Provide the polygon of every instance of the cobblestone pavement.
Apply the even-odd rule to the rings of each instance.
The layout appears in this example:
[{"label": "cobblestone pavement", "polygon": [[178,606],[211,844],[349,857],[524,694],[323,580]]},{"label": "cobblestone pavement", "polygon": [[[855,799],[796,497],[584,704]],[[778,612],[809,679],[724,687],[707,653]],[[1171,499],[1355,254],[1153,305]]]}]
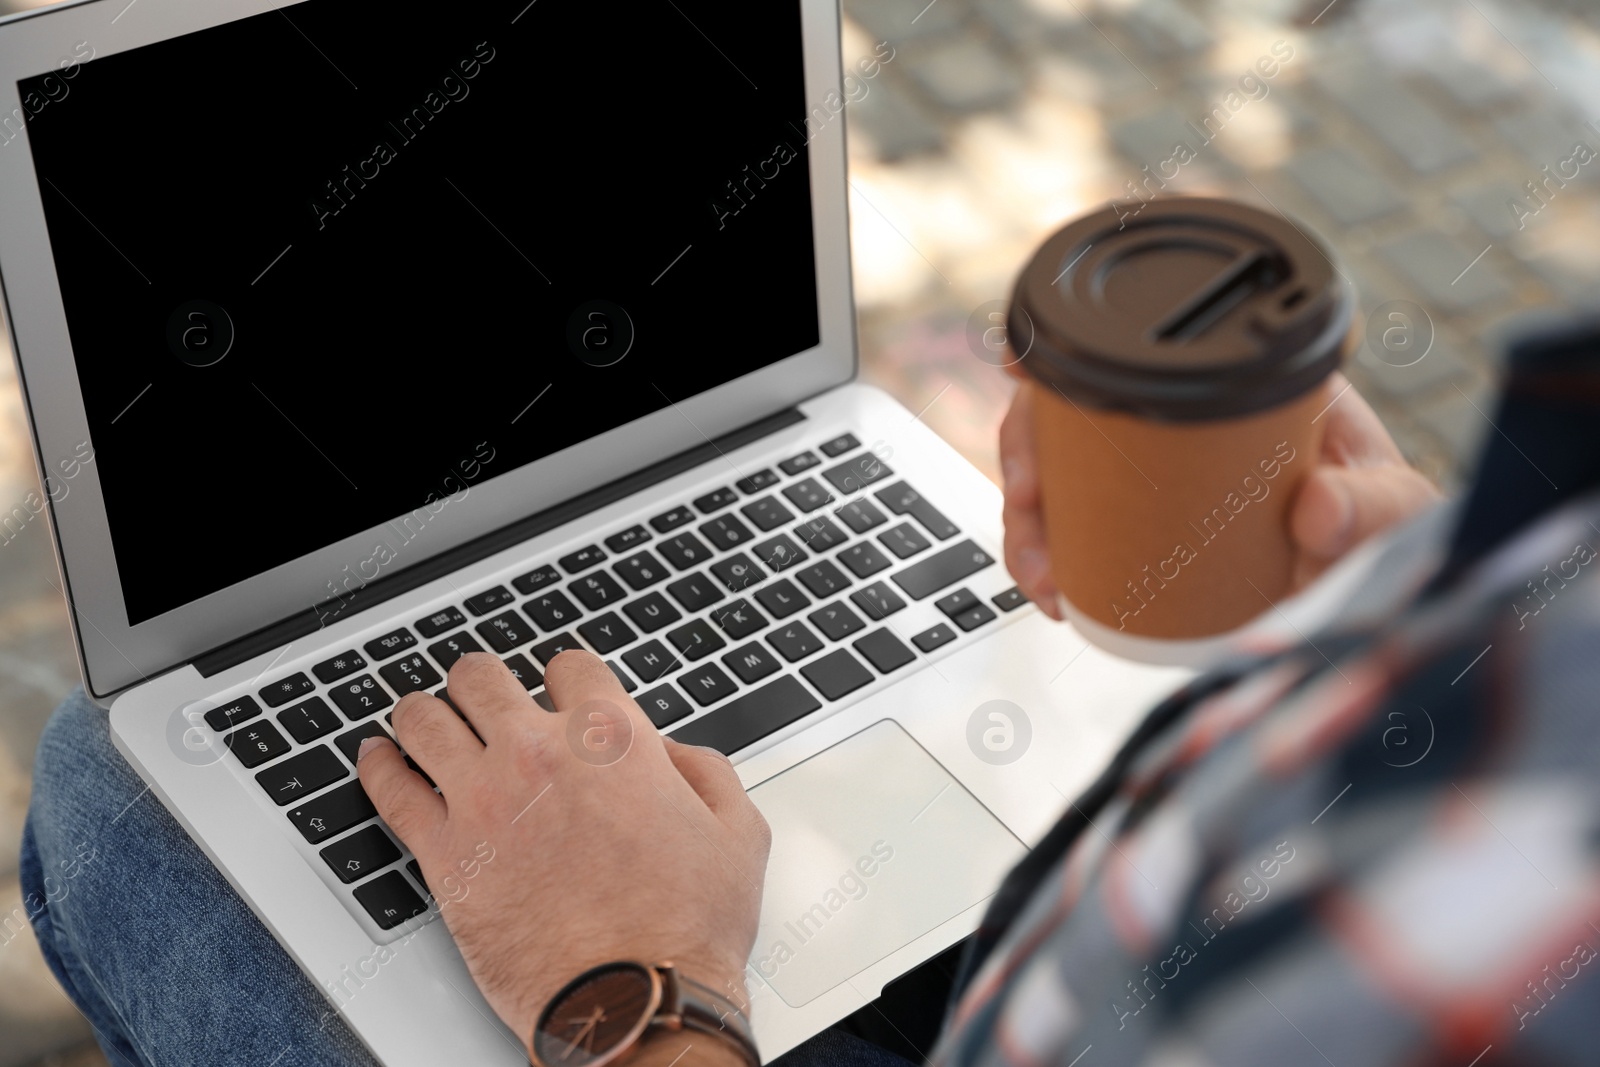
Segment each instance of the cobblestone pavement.
[{"label": "cobblestone pavement", "polygon": [[[1575,164],[1575,147],[1600,148],[1592,102],[1600,99],[1600,34],[1592,7],[1578,0],[1515,4],[1483,0],[846,0],[846,69],[886,42],[894,56],[849,95],[853,235],[864,376],[900,398],[993,478],[997,469],[993,433],[1012,386],[975,356],[967,338],[968,319],[984,302],[1006,298],[1016,271],[1049,231],[1078,213],[1155,190],[1219,193],[1288,212],[1330,241],[1361,295],[1363,315],[1390,300],[1412,301],[1435,327],[1431,350],[1410,367],[1363,349],[1348,371],[1390,426],[1408,457],[1449,490],[1458,486],[1484,433],[1502,338],[1519,325],[1592,307],[1599,292],[1600,159]],[[77,673],[42,519],[0,533],[0,923],[19,906],[15,862],[33,748],[50,709]],[[0,950],[0,1064],[101,1064],[84,1025],[50,980],[29,937],[10,926]],[[0,508],[38,492],[14,370],[0,364]],[[1179,143],[1194,155],[1171,175]]]}]

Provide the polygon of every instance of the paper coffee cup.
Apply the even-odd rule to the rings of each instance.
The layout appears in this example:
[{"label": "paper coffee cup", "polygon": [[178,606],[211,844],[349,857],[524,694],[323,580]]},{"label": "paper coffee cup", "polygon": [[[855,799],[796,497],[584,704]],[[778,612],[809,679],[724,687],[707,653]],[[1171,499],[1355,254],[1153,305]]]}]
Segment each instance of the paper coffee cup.
[{"label": "paper coffee cup", "polygon": [[1230,201],[1185,197],[1154,200],[1129,221],[1111,207],[1073,222],[1049,238],[1022,273],[1011,305],[1009,331],[1035,394],[1036,447],[1054,581],[1073,608],[1112,630],[1143,637],[1185,639],[1225,633],[1268,610],[1289,592],[1293,556],[1287,518],[1297,491],[1318,460],[1326,407],[1334,398],[1327,380],[1349,349],[1355,297],[1334,266],[1329,251],[1283,217]]}]

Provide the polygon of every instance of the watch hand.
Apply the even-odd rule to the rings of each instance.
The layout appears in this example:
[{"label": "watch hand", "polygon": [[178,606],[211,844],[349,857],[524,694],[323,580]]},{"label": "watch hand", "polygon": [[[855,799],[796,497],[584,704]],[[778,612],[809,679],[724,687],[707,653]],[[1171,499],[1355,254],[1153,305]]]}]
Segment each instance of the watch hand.
[{"label": "watch hand", "polygon": [[[561,1060],[564,1061],[582,1044],[586,1053],[593,1054],[593,1044],[598,1024],[606,1019],[603,1007],[596,1006],[586,1020],[582,1020],[582,1027],[568,1044],[567,1049],[562,1053]],[[569,1026],[581,1020],[574,1019],[566,1021]]]}]

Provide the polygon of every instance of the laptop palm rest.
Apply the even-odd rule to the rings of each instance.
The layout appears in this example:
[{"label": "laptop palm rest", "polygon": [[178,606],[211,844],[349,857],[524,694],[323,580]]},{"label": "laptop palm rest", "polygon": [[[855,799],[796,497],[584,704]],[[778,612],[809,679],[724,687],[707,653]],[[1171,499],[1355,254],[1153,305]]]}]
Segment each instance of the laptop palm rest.
[{"label": "laptop palm rest", "polygon": [[760,925],[750,965],[787,1005],[800,1007],[994,893],[1000,876],[1024,854],[1025,847],[898,724],[885,719],[753,788],[749,793],[774,829]]}]

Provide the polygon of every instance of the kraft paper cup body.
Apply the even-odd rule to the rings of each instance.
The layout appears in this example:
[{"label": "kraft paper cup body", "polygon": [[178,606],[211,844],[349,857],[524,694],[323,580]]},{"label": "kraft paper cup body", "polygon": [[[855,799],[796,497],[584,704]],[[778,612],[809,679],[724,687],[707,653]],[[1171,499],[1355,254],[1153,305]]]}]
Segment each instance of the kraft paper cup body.
[{"label": "kraft paper cup body", "polygon": [[1318,461],[1323,423],[1318,416],[1330,399],[1328,382],[1273,409],[1232,419],[1195,422],[1161,422],[1079,404],[1036,382],[1024,385],[1035,390],[1036,445],[1054,583],[1075,608],[1112,630],[1151,638],[1186,639],[1224,633],[1247,623],[1289,593],[1294,558],[1287,519],[1298,489]]}]

